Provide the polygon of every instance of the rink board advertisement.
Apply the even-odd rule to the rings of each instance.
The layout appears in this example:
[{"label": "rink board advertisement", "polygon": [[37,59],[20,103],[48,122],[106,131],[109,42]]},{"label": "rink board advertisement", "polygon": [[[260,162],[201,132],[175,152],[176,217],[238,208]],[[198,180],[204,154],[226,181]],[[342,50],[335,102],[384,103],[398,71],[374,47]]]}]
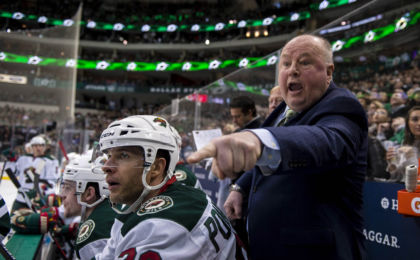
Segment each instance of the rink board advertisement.
[{"label": "rink board advertisement", "polygon": [[365,183],[364,192],[364,204],[365,228],[363,232],[366,238],[366,245],[369,259],[420,259],[420,248],[419,244],[420,238],[420,217],[406,216],[398,214],[398,201],[397,196],[398,190],[404,189],[404,184],[372,182],[369,181]]},{"label": "rink board advertisement", "polygon": [[[398,213],[398,201],[397,196],[398,190],[404,189],[404,185],[396,183],[386,183],[367,181],[364,188],[364,208],[365,226],[363,233],[366,239],[366,247],[369,258],[373,260],[380,259],[420,259],[420,248],[419,244],[420,238],[420,217],[405,216]],[[208,172],[204,169],[196,166],[195,170],[197,177],[206,193],[210,196],[213,201],[216,201],[217,192],[219,183],[208,176]]]}]

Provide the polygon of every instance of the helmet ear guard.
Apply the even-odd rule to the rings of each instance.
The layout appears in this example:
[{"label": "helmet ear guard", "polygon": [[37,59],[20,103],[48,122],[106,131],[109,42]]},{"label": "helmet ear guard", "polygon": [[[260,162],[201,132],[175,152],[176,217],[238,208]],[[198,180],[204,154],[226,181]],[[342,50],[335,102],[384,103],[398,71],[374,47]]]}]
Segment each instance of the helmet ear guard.
[{"label": "helmet ear guard", "polygon": [[[180,148],[175,137],[173,129],[166,120],[160,117],[147,115],[141,116],[132,116],[113,122],[102,132],[99,143],[100,150],[104,151],[111,148],[127,146],[138,146],[143,149],[144,155],[142,182],[144,188],[142,193],[135,202],[126,209],[121,211],[115,207],[112,208],[120,214],[127,214],[136,210],[146,196],[153,190],[160,189],[173,175],[174,170],[179,158]],[[146,180],[151,167],[155,160],[159,150],[164,150],[168,151],[169,157],[167,161],[167,171],[164,179],[159,185],[150,186]]]}]

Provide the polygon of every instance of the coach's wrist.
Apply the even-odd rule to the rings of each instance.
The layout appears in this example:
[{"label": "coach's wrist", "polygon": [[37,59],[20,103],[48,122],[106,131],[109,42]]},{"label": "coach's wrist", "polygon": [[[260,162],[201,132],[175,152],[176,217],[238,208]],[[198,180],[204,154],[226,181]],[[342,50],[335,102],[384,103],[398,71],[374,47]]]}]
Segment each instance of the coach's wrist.
[{"label": "coach's wrist", "polygon": [[229,192],[235,191],[241,193],[244,197],[245,195],[245,194],[243,190],[238,184],[234,183],[233,185],[232,183],[229,187]]}]

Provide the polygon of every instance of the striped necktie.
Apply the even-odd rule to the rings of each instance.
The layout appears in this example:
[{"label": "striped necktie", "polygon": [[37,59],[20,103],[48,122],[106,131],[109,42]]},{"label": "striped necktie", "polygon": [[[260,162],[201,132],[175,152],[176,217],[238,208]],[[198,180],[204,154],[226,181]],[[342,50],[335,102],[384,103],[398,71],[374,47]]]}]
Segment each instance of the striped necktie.
[{"label": "striped necktie", "polygon": [[291,118],[296,114],[296,112],[290,109],[287,112],[286,110],[286,114],[284,118],[279,122],[277,126],[282,126],[286,124],[289,120]]}]

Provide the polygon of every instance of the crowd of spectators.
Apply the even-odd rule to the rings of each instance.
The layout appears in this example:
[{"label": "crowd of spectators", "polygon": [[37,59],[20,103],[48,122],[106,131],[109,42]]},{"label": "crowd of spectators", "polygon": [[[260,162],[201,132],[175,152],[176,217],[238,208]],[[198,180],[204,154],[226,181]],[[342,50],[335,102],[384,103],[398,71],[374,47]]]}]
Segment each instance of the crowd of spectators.
[{"label": "crowd of spectators", "polygon": [[[369,178],[388,179],[394,181],[403,181],[403,167],[409,162],[414,162],[413,158],[418,158],[417,151],[420,142],[416,141],[415,127],[409,123],[420,116],[415,113],[419,111],[420,99],[420,58],[419,54],[414,59],[391,66],[370,66],[365,64],[363,70],[358,69],[356,65],[351,69],[341,71],[339,66],[335,80],[340,86],[350,89],[357,97],[366,110],[369,122]],[[22,145],[33,135],[44,132],[55,116],[44,111],[38,112],[5,106],[1,109],[0,117],[2,150],[6,149],[11,145],[12,135],[16,146]],[[73,129],[90,130],[90,142],[96,140],[104,127],[114,120],[134,114],[159,114],[164,105],[152,104],[141,104],[141,106],[93,113],[76,113]],[[190,126],[194,125],[194,107],[192,103],[189,108],[187,104],[174,119],[174,125],[181,127],[180,131],[188,145],[187,148],[191,150],[191,140],[188,134]],[[202,110],[201,128],[219,128],[224,129],[230,122],[229,115],[222,113],[210,113],[217,108],[209,107],[206,111]],[[55,127],[51,135],[57,137],[59,133]],[[267,113],[261,106],[259,111],[264,117]],[[355,71],[363,71],[365,73],[355,73]],[[212,106],[223,106],[214,103]]]},{"label": "crowd of spectators", "polygon": [[[146,1],[142,2],[105,2],[94,0],[83,1],[82,20],[86,22],[91,21],[113,24],[120,23],[140,28],[145,24],[166,26],[170,24],[203,24],[209,24],[214,25],[220,22],[227,23],[231,21],[250,20],[261,20],[267,17],[288,15],[292,12],[309,11],[309,1],[304,2],[300,1],[280,5],[267,2],[259,2],[254,4],[225,1],[208,2],[204,1],[199,4],[189,3],[156,3]],[[121,38],[132,42],[154,43],[173,42],[198,42],[203,43],[206,38],[212,41],[231,39],[238,37],[245,38],[245,30],[239,29],[230,29],[229,31],[192,33],[186,30],[181,34],[177,32],[173,33],[147,32],[142,33],[134,32],[123,33],[112,31],[106,31],[82,27],[81,34],[82,39],[100,41],[114,41],[121,42]],[[68,19],[74,15],[79,5],[79,1],[65,1],[58,3],[50,0],[40,5],[25,1],[17,1],[13,2],[7,1],[6,5],[0,5],[1,10],[14,12],[23,10],[31,14],[59,19]],[[305,24],[298,22],[286,23],[281,26],[274,25],[266,28],[274,33],[292,31]],[[22,24],[10,18],[6,23],[8,28],[24,29],[28,26],[27,22],[23,28]],[[36,24],[35,20],[31,26],[38,28],[44,28],[45,24]]]}]

